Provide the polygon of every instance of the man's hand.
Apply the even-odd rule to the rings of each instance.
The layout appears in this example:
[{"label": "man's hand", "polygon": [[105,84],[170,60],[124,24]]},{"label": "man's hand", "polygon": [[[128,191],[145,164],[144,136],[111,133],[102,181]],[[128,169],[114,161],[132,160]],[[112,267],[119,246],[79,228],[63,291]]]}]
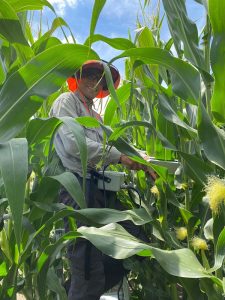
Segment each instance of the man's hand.
[{"label": "man's hand", "polygon": [[[121,154],[120,160],[121,164],[122,164],[126,167],[131,170],[142,170],[147,174],[151,176],[154,181],[157,177],[157,175],[154,170],[153,170],[147,166],[140,163],[134,161],[127,156],[123,154]],[[143,159],[147,160],[145,161],[149,160],[149,156],[145,155],[147,154],[143,155],[144,154],[140,153]]]}]

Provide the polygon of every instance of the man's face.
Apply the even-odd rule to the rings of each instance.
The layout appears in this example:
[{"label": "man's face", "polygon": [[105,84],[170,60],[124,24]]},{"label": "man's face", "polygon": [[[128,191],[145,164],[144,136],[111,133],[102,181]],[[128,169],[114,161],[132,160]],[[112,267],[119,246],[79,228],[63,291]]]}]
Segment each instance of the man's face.
[{"label": "man's face", "polygon": [[102,76],[100,73],[96,72],[97,73],[92,73],[83,75],[79,82],[79,89],[85,97],[91,100],[95,98],[100,91],[101,91],[103,87],[103,83],[101,81]]}]

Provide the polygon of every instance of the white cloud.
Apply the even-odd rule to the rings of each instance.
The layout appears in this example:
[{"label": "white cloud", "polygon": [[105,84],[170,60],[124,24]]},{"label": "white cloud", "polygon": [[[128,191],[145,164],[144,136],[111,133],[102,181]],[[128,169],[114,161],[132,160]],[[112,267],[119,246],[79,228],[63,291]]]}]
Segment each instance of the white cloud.
[{"label": "white cloud", "polygon": [[76,6],[79,1],[80,0],[49,0],[49,1],[53,6],[55,9],[57,14],[61,16],[64,16],[66,8],[67,7],[68,7],[72,8]]},{"label": "white cloud", "polygon": [[133,16],[136,16],[137,12],[140,8],[139,1],[137,0],[124,0],[120,1],[116,0],[108,0],[104,8],[104,13],[110,16],[112,16],[112,11],[113,13],[113,15],[119,18],[125,17],[126,19],[126,20],[130,18],[132,19]]}]

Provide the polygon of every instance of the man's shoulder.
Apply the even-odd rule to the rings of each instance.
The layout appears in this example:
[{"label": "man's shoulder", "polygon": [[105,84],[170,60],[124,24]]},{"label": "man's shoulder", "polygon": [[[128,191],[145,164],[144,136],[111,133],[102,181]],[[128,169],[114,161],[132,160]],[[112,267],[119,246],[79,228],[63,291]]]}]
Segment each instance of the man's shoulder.
[{"label": "man's shoulder", "polygon": [[72,92],[67,92],[63,93],[57,97],[53,104],[53,106],[58,105],[64,105],[62,106],[67,105],[65,106],[72,104],[70,105],[74,104],[79,101],[78,97]]},{"label": "man's shoulder", "polygon": [[77,99],[77,96],[72,92],[65,92],[63,93],[57,97],[58,98],[54,101],[63,101],[61,102],[68,100],[66,101],[75,100]]}]

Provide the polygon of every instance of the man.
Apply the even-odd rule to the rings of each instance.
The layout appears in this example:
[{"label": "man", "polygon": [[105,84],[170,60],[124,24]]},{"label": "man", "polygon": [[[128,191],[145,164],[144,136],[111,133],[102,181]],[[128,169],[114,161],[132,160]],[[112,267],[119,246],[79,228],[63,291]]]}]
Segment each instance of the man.
[{"label": "man", "polygon": [[[104,255],[87,241],[82,239],[78,239],[75,244],[71,246],[68,252],[71,265],[71,284],[68,297],[69,300],[98,300],[105,291],[112,287],[120,281],[126,272],[122,265],[122,261],[109,258]],[[74,118],[82,116],[91,116],[101,121],[101,117],[93,109],[93,98],[98,97],[103,98],[109,94],[104,73],[103,63],[100,61],[87,61],[77,73],[73,77],[68,80],[69,86],[73,92],[64,93],[55,101],[49,115],[57,117],[69,116]],[[103,157],[104,148],[103,143],[103,133],[101,128],[84,128],[88,153],[88,157],[86,187],[86,200],[88,207],[102,208],[106,206],[112,208],[122,210],[123,208],[116,196],[114,192],[98,190],[96,181],[92,175],[92,171]],[[75,174],[82,185],[82,167],[78,148],[72,132],[63,124],[57,132],[54,143],[56,151],[60,158],[64,167]],[[130,169],[137,170],[141,169],[146,170],[145,166],[133,161],[114,147],[111,147],[104,157],[104,165],[121,163]],[[67,205],[74,207],[74,209],[80,209],[76,203],[76,199],[72,199],[66,190],[62,189],[60,195],[61,201]],[[111,64],[110,69],[115,88],[119,86],[120,76],[118,70]],[[137,235],[141,231],[130,222],[122,222],[122,225],[129,231]],[[65,225],[66,230],[70,230],[68,220]],[[79,222],[76,226],[82,226]]]}]

